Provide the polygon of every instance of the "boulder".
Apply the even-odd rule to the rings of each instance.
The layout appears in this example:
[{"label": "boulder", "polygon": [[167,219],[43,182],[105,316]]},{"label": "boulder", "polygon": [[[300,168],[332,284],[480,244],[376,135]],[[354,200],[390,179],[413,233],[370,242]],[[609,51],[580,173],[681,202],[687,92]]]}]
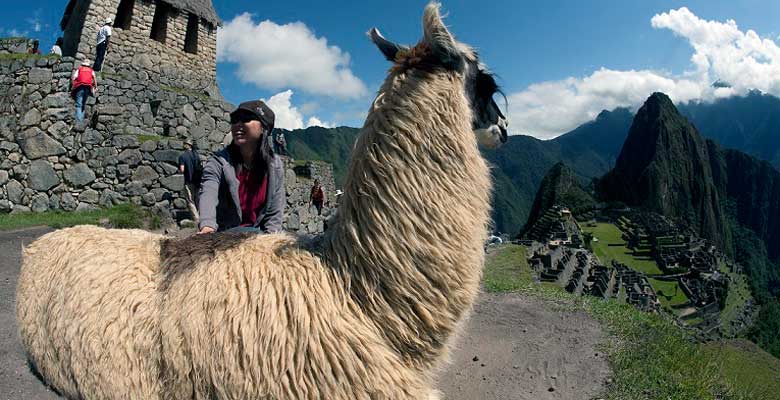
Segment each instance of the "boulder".
[{"label": "boulder", "polygon": [[42,117],[40,112],[37,108],[32,108],[26,112],[20,121],[20,124],[24,127],[28,126],[32,126],[40,124]]},{"label": "boulder", "polygon": [[126,164],[133,166],[138,165],[142,161],[143,157],[140,151],[136,149],[128,149],[123,151],[117,156],[117,160],[121,163]]},{"label": "boulder", "polygon": [[47,211],[49,208],[49,197],[45,194],[41,193],[32,198],[31,209],[33,212],[40,213]]},{"label": "boulder", "polygon": [[179,192],[183,190],[184,186],[184,178],[182,174],[178,174],[159,179],[162,186],[174,192]]},{"label": "boulder", "polygon": [[96,178],[95,172],[91,170],[87,164],[83,163],[80,163],[73,165],[65,171],[63,175],[66,181],[71,185],[75,187],[82,187],[94,181]]},{"label": "boulder", "polygon": [[45,133],[34,127],[34,133],[30,134],[22,140],[21,147],[25,155],[32,160],[47,156],[66,154],[66,149],[58,142]]},{"label": "boulder", "polygon": [[15,204],[21,203],[22,197],[24,192],[24,188],[21,183],[17,181],[12,179],[6,185],[6,189],[8,200]]},{"label": "boulder", "polygon": [[86,203],[81,202],[77,204],[76,210],[77,212],[81,212],[92,211],[98,210],[98,207],[94,205]]},{"label": "boulder", "polygon": [[53,77],[53,73],[51,69],[37,68],[31,68],[28,74],[28,83],[33,84],[50,83]]},{"label": "boulder", "polygon": [[13,205],[10,201],[6,200],[0,200],[0,212],[5,213],[7,213],[11,211],[13,207]]},{"label": "boulder", "polygon": [[150,185],[151,183],[159,178],[159,176],[156,171],[152,168],[146,165],[142,165],[137,168],[133,174],[131,178],[133,182],[140,182],[146,185]]},{"label": "boulder", "polygon": [[122,148],[137,148],[139,145],[138,137],[134,135],[118,135],[113,137],[112,141],[113,145]]},{"label": "boulder", "polygon": [[173,164],[178,165],[178,158],[182,152],[177,150],[165,149],[167,150],[158,150],[153,152],[154,160],[162,162],[167,162]]},{"label": "boulder", "polygon": [[52,164],[45,160],[40,159],[34,161],[30,164],[30,168],[28,176],[28,185],[29,187],[38,191],[47,191],[60,183],[60,180],[56,173]]},{"label": "boulder", "polygon": [[92,189],[87,189],[79,194],[78,198],[79,202],[94,204],[98,203],[100,196],[98,192]]},{"label": "boulder", "polygon": [[61,195],[61,199],[60,203],[63,210],[68,211],[73,211],[78,207],[78,203],[70,192],[66,192]]},{"label": "boulder", "polygon": [[6,184],[9,180],[9,174],[8,172],[4,170],[0,170],[0,186]]}]

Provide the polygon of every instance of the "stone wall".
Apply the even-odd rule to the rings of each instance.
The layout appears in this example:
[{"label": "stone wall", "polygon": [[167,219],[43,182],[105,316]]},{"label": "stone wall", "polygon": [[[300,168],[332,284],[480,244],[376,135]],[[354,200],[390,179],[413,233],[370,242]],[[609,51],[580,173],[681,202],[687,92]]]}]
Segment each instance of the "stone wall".
[{"label": "stone wall", "polygon": [[[153,19],[158,1],[135,0],[132,18],[129,29],[114,28],[109,52],[106,57],[107,70],[113,72],[110,67],[129,63],[135,56],[143,54],[169,79],[180,81],[178,86],[201,91],[214,83],[216,78],[216,28],[200,17],[198,27],[198,45],[196,53],[184,52],[184,46],[189,12],[173,9],[168,16],[166,41],[162,43],[150,38]],[[65,30],[64,56],[73,56],[79,61],[85,59],[94,60],[95,56],[97,31],[107,17],[115,17],[120,0],[92,0],[88,7],[85,1],[80,1],[76,6],[70,21]]]},{"label": "stone wall", "polygon": [[28,48],[31,48],[33,45],[33,40],[26,38],[0,38],[0,54],[13,54],[26,53]]},{"label": "stone wall", "polygon": [[[75,126],[73,116],[74,104],[69,95],[69,82],[74,63],[74,58],[29,56],[22,59],[0,61],[0,212],[42,212],[48,210],[86,210],[130,201],[148,208],[165,218],[180,220],[189,217],[184,200],[179,196],[184,182],[176,166],[185,139],[193,138],[205,155],[220,148],[229,131],[229,113],[235,106],[205,95],[162,84],[164,78],[140,63],[131,63],[113,74],[104,74],[98,78],[99,96],[90,98],[87,112],[90,122],[85,126]],[[320,179],[330,199],[334,191],[332,171],[328,164],[286,161],[286,180],[288,200],[285,223],[290,230],[311,233],[320,232],[328,209],[320,216],[314,216],[308,209],[308,195],[313,179]]]}]

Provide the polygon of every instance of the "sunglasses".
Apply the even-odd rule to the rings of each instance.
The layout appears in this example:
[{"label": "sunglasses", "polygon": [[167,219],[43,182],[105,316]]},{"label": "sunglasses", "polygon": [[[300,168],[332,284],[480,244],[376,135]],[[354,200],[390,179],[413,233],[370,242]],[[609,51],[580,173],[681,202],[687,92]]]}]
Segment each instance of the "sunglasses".
[{"label": "sunglasses", "polygon": [[246,113],[242,113],[238,114],[235,114],[230,116],[230,124],[244,123],[248,123],[252,121],[259,121],[259,120],[256,116]]}]

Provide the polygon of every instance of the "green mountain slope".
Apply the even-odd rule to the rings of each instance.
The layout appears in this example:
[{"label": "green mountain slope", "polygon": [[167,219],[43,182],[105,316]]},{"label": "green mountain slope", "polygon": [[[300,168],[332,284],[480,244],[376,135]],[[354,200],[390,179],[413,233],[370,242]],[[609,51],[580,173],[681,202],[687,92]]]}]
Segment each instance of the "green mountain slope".
[{"label": "green mountain slope", "polygon": [[677,110],[665,94],[656,93],[652,95],[638,112],[614,168],[599,181],[597,187],[604,200],[622,202],[632,206],[643,207],[685,222],[702,236],[712,240],[744,266],[748,273],[753,295],[761,305],[759,320],[750,337],[768,351],[776,355],[780,353],[780,246],[780,173],[768,163],[736,150],[725,150],[711,140],[705,140],[697,131]]},{"label": "green mountain slope", "polygon": [[566,207],[570,209],[574,215],[591,210],[595,204],[594,199],[581,187],[580,182],[573,171],[562,162],[558,162],[550,169],[542,181],[540,185],[534,200],[529,217],[525,225],[525,230],[530,229],[542,216],[548,210],[554,205],[558,205]]},{"label": "green mountain slope", "polygon": [[346,127],[329,128],[317,127],[309,127],[309,128],[290,131],[280,130],[285,133],[288,153],[295,159],[324,161],[333,164],[336,187],[342,187],[346,174],[352,149],[360,130],[356,128]]},{"label": "green mountain slope", "polygon": [[679,105],[680,112],[690,120],[698,129],[705,136],[716,141],[725,147],[739,150],[771,163],[776,168],[780,168],[780,98],[757,91],[753,91],[744,96],[735,96],[718,100],[712,103],[692,103]]}]

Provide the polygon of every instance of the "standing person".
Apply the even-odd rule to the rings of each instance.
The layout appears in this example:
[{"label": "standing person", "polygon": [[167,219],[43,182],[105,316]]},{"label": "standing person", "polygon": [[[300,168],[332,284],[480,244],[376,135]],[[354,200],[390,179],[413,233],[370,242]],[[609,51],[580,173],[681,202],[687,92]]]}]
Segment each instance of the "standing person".
[{"label": "standing person", "polygon": [[59,37],[56,41],[54,45],[52,47],[50,51],[50,54],[59,55],[57,56],[62,56],[62,51],[61,47],[63,43],[63,41],[62,37]]},{"label": "standing person", "polygon": [[28,54],[39,55],[41,54],[39,47],[39,42],[38,40],[34,40],[32,44],[32,47],[28,49]]},{"label": "standing person", "polygon": [[287,156],[286,145],[286,140],[283,132],[279,132],[276,137],[276,142],[278,154],[283,156]]},{"label": "standing person", "polygon": [[113,19],[109,17],[105,21],[104,25],[98,30],[97,37],[97,42],[96,55],[94,67],[94,71],[101,71],[105,55],[107,53],[110,43],[110,38],[112,34],[112,29]]},{"label": "standing person", "polygon": [[321,215],[322,208],[325,201],[325,197],[324,192],[320,184],[319,180],[314,180],[314,185],[311,189],[310,196],[310,202],[314,205],[318,212],[318,215]]},{"label": "standing person", "polygon": [[198,196],[202,171],[202,167],[200,157],[195,146],[192,141],[188,139],[184,144],[186,151],[181,154],[178,159],[179,167],[179,172],[183,174],[185,183],[184,190],[184,195],[191,213],[193,221],[198,222],[199,218],[198,208],[199,198]]},{"label": "standing person", "polygon": [[84,119],[85,109],[88,96],[96,94],[97,90],[96,79],[94,71],[90,66],[90,60],[84,60],[79,68],[74,71],[72,77],[72,90],[71,95],[75,101],[75,118],[78,123],[81,123]]},{"label": "standing person", "polygon": [[281,159],[274,154],[271,144],[267,139],[273,130],[275,117],[273,112],[262,100],[243,102],[230,114],[232,142],[225,148],[215,153],[205,165],[201,182],[199,209],[200,214],[199,233],[203,234],[230,229],[244,231],[271,233],[281,231],[284,208],[286,203],[284,181],[284,167]]}]

